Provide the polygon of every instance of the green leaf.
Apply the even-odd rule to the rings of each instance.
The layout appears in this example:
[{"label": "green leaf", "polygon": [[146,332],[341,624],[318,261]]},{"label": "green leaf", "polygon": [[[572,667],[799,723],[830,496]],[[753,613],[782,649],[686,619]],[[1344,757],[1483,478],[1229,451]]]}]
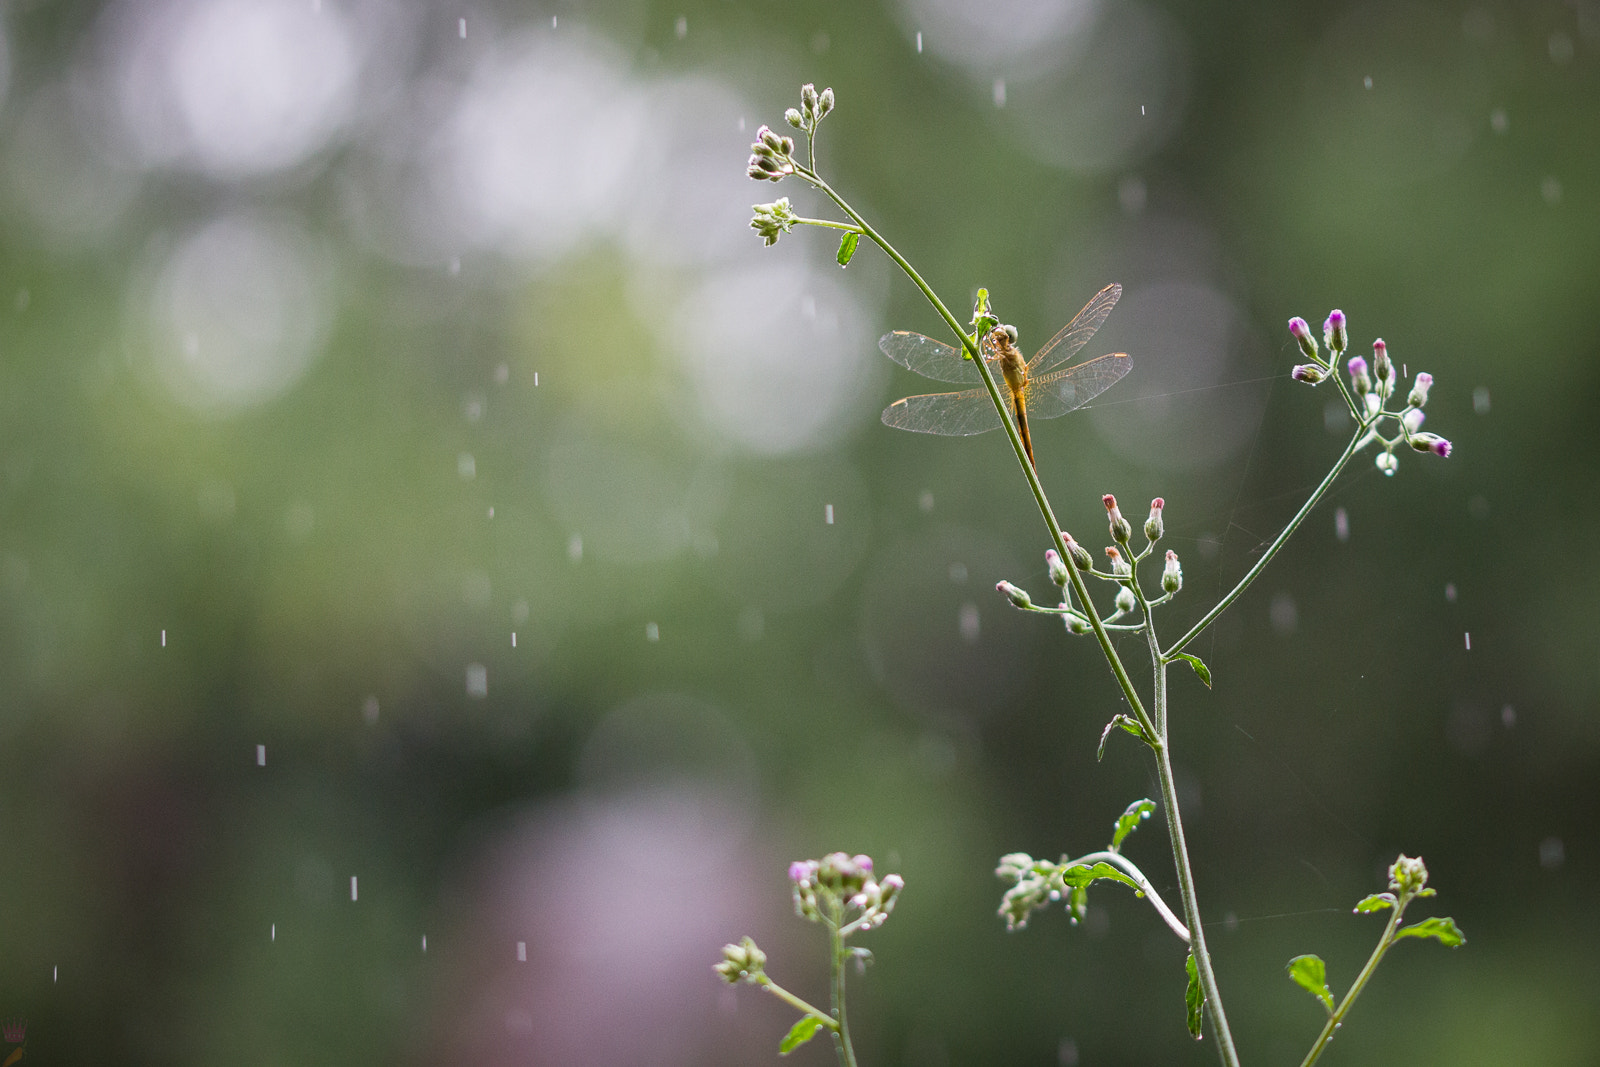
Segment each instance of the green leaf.
[{"label": "green leaf", "polygon": [[861,235],[855,231],[847,231],[842,236],[837,255],[837,262],[842,267],[847,266],[855,252]]},{"label": "green leaf", "polygon": [[1199,978],[1197,965],[1192,950],[1186,959],[1186,968],[1188,979],[1185,997],[1187,1012],[1187,1023],[1190,1034],[1197,1040],[1202,1039],[1203,1010],[1205,999]]},{"label": "green leaf", "polygon": [[1061,870],[1062,881],[1068,887],[1083,888],[1098,880],[1113,880],[1129,886],[1142,895],[1142,890],[1139,883],[1115,867],[1102,861],[1089,865],[1079,863],[1069,864]]},{"label": "green leaf", "polygon": [[1287,966],[1287,973],[1294,982],[1314,995],[1322,1002],[1327,1012],[1331,1015],[1334,1009],[1333,997],[1326,983],[1325,961],[1315,955],[1302,955],[1291,960]]},{"label": "green leaf", "polygon": [[786,1055],[812,1039],[823,1022],[818,1016],[808,1014],[798,1020],[783,1039],[780,1044],[779,1049],[780,1055]]},{"label": "green leaf", "polygon": [[1178,653],[1175,658],[1186,661],[1192,668],[1202,682],[1208,689],[1212,686],[1210,670],[1204,662],[1197,657],[1186,653]]},{"label": "green leaf", "polygon": [[1114,827],[1113,839],[1110,846],[1110,851],[1117,851],[1121,843],[1133,830],[1137,829],[1141,821],[1149,817],[1155,807],[1154,801],[1147,798],[1131,803],[1123,814],[1118,818]]},{"label": "green leaf", "polygon": [[1465,943],[1465,937],[1450,917],[1434,917],[1402,928],[1394,936],[1394,940],[1410,936],[1437,939],[1442,944],[1448,947],[1458,947]]},{"label": "green leaf", "polygon": [[1097,761],[1102,759],[1109,735],[1113,728],[1119,727],[1128,733],[1148,743],[1148,739],[1142,726],[1138,720],[1123,714],[1118,714],[1104,727],[1097,752]]},{"label": "green leaf", "polygon": [[1357,913],[1364,913],[1380,911],[1394,906],[1398,901],[1392,893],[1385,892],[1371,895],[1358,902],[1353,911]]}]

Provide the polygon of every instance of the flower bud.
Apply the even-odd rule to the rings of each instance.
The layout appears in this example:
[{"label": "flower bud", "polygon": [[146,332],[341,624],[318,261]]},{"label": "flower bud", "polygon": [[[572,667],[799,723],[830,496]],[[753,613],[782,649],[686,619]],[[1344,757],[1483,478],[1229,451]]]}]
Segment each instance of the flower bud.
[{"label": "flower bud", "polygon": [[1182,573],[1179,559],[1175,551],[1169,549],[1165,555],[1165,563],[1161,580],[1163,591],[1170,594],[1180,591],[1182,584]]},{"label": "flower bud", "polygon": [[817,116],[818,120],[824,117],[834,108],[835,100],[835,93],[830,87],[824,89],[819,96],[817,107]]},{"label": "flower bud", "polygon": [[1288,320],[1288,327],[1306,357],[1314,359],[1318,357],[1318,347],[1307,322],[1302,318],[1297,316]]},{"label": "flower bud", "polygon": [[1415,434],[1420,428],[1425,418],[1424,412],[1417,408],[1408,408],[1402,415],[1400,420],[1407,434]]},{"label": "flower bud", "polygon": [[1107,546],[1105,551],[1111,562],[1113,576],[1122,577],[1131,576],[1132,571],[1130,563],[1124,558],[1115,546]]},{"label": "flower bud", "polygon": [[1045,555],[1050,580],[1059,587],[1065,587],[1069,582],[1070,578],[1067,566],[1054,549],[1048,549]]},{"label": "flower bud", "polygon": [[1296,366],[1292,369],[1291,376],[1294,380],[1314,385],[1320,383],[1326,376],[1325,371],[1316,364],[1302,364]]},{"label": "flower bud", "polygon": [[1351,379],[1352,388],[1357,396],[1364,396],[1371,392],[1372,381],[1368,371],[1368,364],[1364,358],[1357,356],[1350,359],[1346,365]]},{"label": "flower bud", "polygon": [[815,124],[818,101],[818,96],[813,83],[808,83],[802,86],[801,94],[802,98],[802,111],[808,124]]},{"label": "flower bud", "polygon": [[1330,312],[1324,324],[1324,338],[1325,342],[1335,355],[1342,354],[1346,347],[1348,339],[1346,317],[1342,311],[1336,309]]},{"label": "flower bud", "polygon": [[1442,458],[1450,456],[1452,448],[1451,442],[1433,433],[1420,433],[1409,437],[1412,448],[1420,452],[1430,452]]},{"label": "flower bud", "polygon": [[1366,415],[1370,417],[1378,414],[1382,410],[1383,398],[1376,392],[1369,392],[1362,399]]},{"label": "flower bud", "polygon": [[773,131],[768,126],[763,124],[756,132],[756,140],[774,152],[782,153],[784,138]]},{"label": "flower bud", "polygon": [[1088,620],[1080,616],[1074,615],[1065,616],[1065,623],[1068,631],[1076,635],[1082,635],[1091,632],[1092,627]]},{"label": "flower bud", "polygon": [[1093,558],[1087,549],[1073,539],[1071,535],[1063,532],[1063,538],[1074,566],[1081,572],[1090,572],[1093,568]]},{"label": "flower bud", "polygon": [[766,956],[747,935],[737,944],[728,944],[723,947],[723,961],[713,966],[715,971],[730,984],[736,983],[747,976],[752,979],[763,972]]},{"label": "flower bud", "polygon": [[[1374,373],[1381,386],[1392,378],[1394,374],[1393,365],[1388,355],[1386,343],[1381,339],[1376,339],[1374,343]],[[1392,384],[1389,389],[1392,393]]]},{"label": "flower bud", "polygon": [[1115,608],[1124,614],[1133,612],[1137,607],[1137,600],[1131,588],[1124,587],[1119,590],[1115,599]]},{"label": "flower bud", "polygon": [[1108,513],[1109,526],[1112,539],[1119,544],[1126,545],[1131,535],[1131,525],[1121,514],[1114,495],[1108,493],[1101,499]]},{"label": "flower bud", "polygon": [[1027,609],[1031,607],[1031,599],[1025,591],[1006,581],[997,582],[996,589],[1008,598],[1013,605],[1020,609]]},{"label": "flower bud", "polygon": [[1414,895],[1425,887],[1428,879],[1428,873],[1421,857],[1413,858],[1401,854],[1390,868],[1390,888],[1406,895]]},{"label": "flower bud", "polygon": [[1386,450],[1378,453],[1375,458],[1375,464],[1379,470],[1387,476],[1393,476],[1398,466],[1398,460],[1392,453]]},{"label": "flower bud", "polygon": [[804,123],[802,116],[798,109],[790,108],[785,111],[785,120],[793,127],[797,129],[803,129]]},{"label": "flower bud", "polygon": [[1147,539],[1152,543],[1158,540],[1163,536],[1164,530],[1163,514],[1164,502],[1162,498],[1158,497],[1152,500],[1149,515],[1144,525],[1144,533]]},{"label": "flower bud", "polygon": [[1426,404],[1433,379],[1432,375],[1426,372],[1419,372],[1415,377],[1413,387],[1408,398],[1408,404],[1414,408],[1421,408]]}]

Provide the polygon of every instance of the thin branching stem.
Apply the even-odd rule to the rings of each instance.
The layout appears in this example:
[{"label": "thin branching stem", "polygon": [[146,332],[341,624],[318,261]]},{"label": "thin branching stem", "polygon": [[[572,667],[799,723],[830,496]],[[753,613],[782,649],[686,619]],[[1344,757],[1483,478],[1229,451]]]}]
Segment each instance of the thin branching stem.
[{"label": "thin branching stem", "polygon": [[841,1067],[857,1067],[847,1023],[845,989],[847,961],[849,957],[840,928],[842,913],[836,900],[833,905],[833,914],[829,916],[826,924],[829,928],[831,977],[830,990],[835,1045]]},{"label": "thin branching stem", "polygon": [[1364,967],[1335,1010],[1331,1013],[1327,1022],[1303,1061],[1300,1067],[1312,1067],[1342,1024],[1342,1020],[1394,941],[1394,936],[1410,898],[1404,896],[1394,906],[1383,934]]}]

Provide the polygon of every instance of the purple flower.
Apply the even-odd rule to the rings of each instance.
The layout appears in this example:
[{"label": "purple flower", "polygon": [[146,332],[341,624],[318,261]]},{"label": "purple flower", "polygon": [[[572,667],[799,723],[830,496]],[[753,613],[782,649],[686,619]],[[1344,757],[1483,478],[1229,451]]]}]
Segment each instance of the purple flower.
[{"label": "purple flower", "polygon": [[1317,343],[1306,320],[1297,316],[1288,321],[1288,329],[1297,341],[1304,354],[1309,358],[1315,358],[1318,353]]}]

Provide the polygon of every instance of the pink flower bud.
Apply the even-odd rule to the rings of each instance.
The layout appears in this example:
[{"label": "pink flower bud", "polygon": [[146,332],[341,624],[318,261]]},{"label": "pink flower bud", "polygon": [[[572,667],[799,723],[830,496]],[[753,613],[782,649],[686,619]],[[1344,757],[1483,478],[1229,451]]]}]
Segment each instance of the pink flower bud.
[{"label": "pink flower bud", "polygon": [[1318,354],[1318,346],[1305,319],[1297,316],[1288,320],[1288,328],[1298,343],[1303,353],[1309,358],[1316,358]]}]

